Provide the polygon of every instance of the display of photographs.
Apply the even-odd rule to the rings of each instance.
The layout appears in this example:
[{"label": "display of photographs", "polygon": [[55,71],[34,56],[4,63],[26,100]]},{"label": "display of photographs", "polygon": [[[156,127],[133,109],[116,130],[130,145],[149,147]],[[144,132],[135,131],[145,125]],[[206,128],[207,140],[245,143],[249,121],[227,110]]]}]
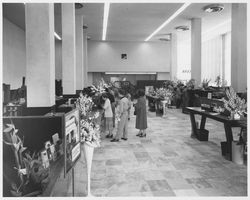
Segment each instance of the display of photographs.
[{"label": "display of photographs", "polygon": [[65,115],[65,146],[64,144],[65,150],[64,148],[65,156],[65,173],[68,173],[70,170],[75,164],[80,157],[80,140],[79,121],[79,111],[76,109],[70,112]]}]

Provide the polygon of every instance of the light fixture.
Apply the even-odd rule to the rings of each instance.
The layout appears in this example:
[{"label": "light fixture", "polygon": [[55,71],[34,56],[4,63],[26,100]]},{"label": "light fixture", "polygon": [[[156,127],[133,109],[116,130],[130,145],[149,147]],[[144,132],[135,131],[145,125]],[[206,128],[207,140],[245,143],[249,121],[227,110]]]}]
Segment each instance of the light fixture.
[{"label": "light fixture", "polygon": [[156,35],[160,37],[157,39],[164,42],[172,40],[171,39],[171,34],[167,33],[169,34],[160,34]]},{"label": "light fixture", "polygon": [[60,36],[55,32],[54,31],[54,35],[58,40],[62,40]]},{"label": "light fixture", "polygon": [[87,24],[84,24],[83,27],[83,29],[87,29],[88,28]]},{"label": "light fixture", "polygon": [[170,41],[170,38],[159,38],[159,40],[165,42]]},{"label": "light fixture", "polygon": [[84,6],[83,5],[82,3],[75,3],[75,9],[80,9]]},{"label": "light fixture", "polygon": [[203,8],[204,11],[210,13],[215,12],[219,12],[223,10],[224,9],[224,5],[222,4],[210,4],[212,5],[208,5]]},{"label": "light fixture", "polygon": [[103,24],[103,29],[102,40],[105,41],[106,39],[106,35],[107,29],[108,19],[109,13],[110,3],[106,3],[105,1],[104,5],[104,9]]},{"label": "light fixture", "polygon": [[169,23],[182,12],[192,3],[186,3],[184,4],[171,16],[161,25],[148,37],[143,41],[147,41],[149,40],[157,33]]},{"label": "light fixture", "polygon": [[92,38],[89,36],[87,36],[87,40],[90,40]]},{"label": "light fixture", "polygon": [[174,28],[178,31],[185,31],[189,30],[189,27],[187,26],[178,26]]},{"label": "light fixture", "polygon": [[105,72],[105,74],[111,74],[109,75],[116,74],[131,74],[129,75],[136,74],[143,74],[141,75],[146,74],[156,74],[156,72]]}]

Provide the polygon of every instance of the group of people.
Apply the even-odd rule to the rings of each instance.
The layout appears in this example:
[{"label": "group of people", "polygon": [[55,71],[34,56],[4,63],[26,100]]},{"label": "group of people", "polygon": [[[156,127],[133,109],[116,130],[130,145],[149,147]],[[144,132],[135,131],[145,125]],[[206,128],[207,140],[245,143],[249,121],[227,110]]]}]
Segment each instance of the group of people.
[{"label": "group of people", "polygon": [[[133,103],[131,99],[131,94],[127,93],[122,89],[119,89],[116,96],[113,91],[107,88],[105,93],[102,94],[102,98],[103,102],[102,106],[104,110],[104,128],[103,132],[108,132],[105,138],[112,138],[110,142],[117,142],[121,140],[128,140],[128,122],[130,119],[130,111],[133,105],[134,106],[136,117],[136,121],[135,128],[140,130],[136,136],[142,137],[146,137],[147,121],[146,102],[145,93],[142,89],[137,91],[137,100]],[[113,134],[116,123],[117,120],[117,130],[116,134]]]}]

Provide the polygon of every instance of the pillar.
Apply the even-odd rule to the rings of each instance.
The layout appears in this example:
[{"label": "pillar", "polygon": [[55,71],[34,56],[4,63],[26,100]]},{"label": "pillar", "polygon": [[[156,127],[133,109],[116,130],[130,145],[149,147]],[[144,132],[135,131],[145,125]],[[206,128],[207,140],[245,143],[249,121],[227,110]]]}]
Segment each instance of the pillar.
[{"label": "pillar", "polygon": [[76,15],[76,90],[82,90],[84,86],[84,73],[83,52],[83,16],[81,15]]},{"label": "pillar", "polygon": [[231,84],[235,91],[240,92],[245,92],[247,87],[247,4],[245,3],[233,3],[232,6],[232,17],[231,26],[232,24],[231,30],[232,28],[231,35]]},{"label": "pillar", "polygon": [[199,18],[193,18],[191,21],[191,78],[196,80],[196,85],[199,85],[201,82],[201,19]]},{"label": "pillar", "polygon": [[171,76],[171,80],[173,80],[177,78],[177,34],[172,33],[171,36],[171,72],[170,70],[171,74],[170,72]]},{"label": "pillar", "polygon": [[87,32],[88,31],[84,30],[83,35],[83,54],[84,62],[83,60],[84,64],[83,71],[84,87],[85,87],[89,86],[88,77],[88,58],[87,43],[88,39],[87,38]]},{"label": "pillar", "polygon": [[76,58],[75,27],[75,8],[74,3],[62,3],[62,79],[63,93],[64,95],[68,95],[75,94],[76,92]]},{"label": "pillar", "polygon": [[50,107],[55,105],[55,55],[54,32],[54,4],[50,3],[29,3],[25,5],[26,37],[26,76],[27,82],[27,107]]}]

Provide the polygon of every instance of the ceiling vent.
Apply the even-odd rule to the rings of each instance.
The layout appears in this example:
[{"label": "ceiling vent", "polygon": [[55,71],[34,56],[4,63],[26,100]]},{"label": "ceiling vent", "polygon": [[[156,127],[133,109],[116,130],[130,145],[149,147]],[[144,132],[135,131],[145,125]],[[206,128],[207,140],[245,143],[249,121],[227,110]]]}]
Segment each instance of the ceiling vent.
[{"label": "ceiling vent", "polygon": [[212,5],[208,5],[203,8],[204,11],[209,13],[220,12],[224,9],[224,5],[222,4],[210,4]]},{"label": "ceiling vent", "polygon": [[174,28],[178,31],[185,31],[189,30],[189,27],[187,26],[178,26]]},{"label": "ceiling vent", "polygon": [[75,3],[75,9],[79,9],[83,8],[83,4],[81,3]]}]

